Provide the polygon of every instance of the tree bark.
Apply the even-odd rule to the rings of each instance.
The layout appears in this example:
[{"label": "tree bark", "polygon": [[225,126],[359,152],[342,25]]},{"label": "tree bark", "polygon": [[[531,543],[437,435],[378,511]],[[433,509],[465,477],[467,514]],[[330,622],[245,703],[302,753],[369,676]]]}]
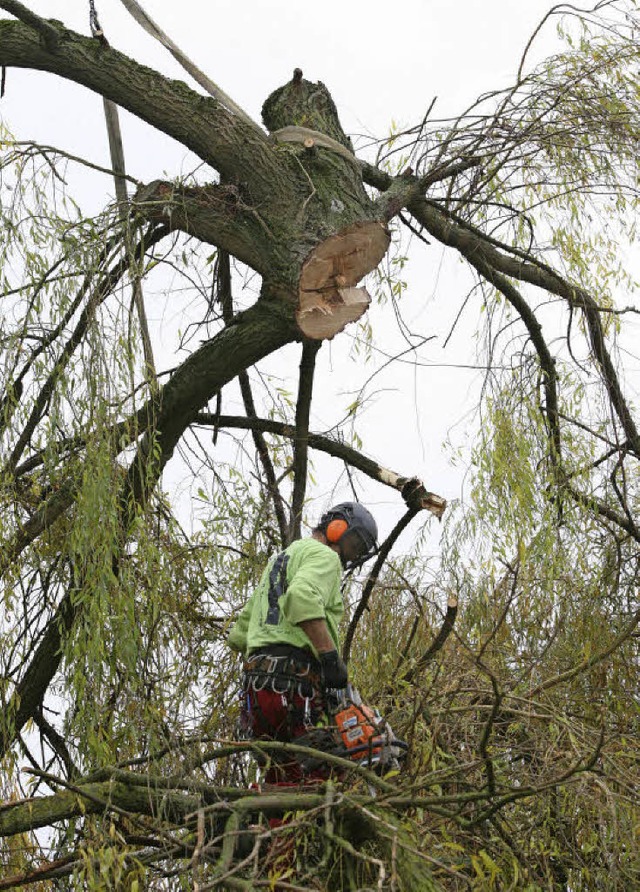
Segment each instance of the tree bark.
[{"label": "tree bark", "polygon": [[[226,249],[261,274],[264,280],[263,294],[290,302],[297,308],[296,320],[302,334],[315,339],[330,338],[364,313],[370,300],[366,291],[355,287],[359,280],[378,265],[390,244],[385,205],[372,202],[364,189],[361,170],[340,125],[331,98],[323,85],[305,81],[297,74],[265,102],[265,122],[276,130],[272,140],[261,130],[233,114],[213,98],[204,97],[177,81],[172,81],[126,57],[103,42],[74,33],[58,23],[41,20],[41,24],[9,21],[0,21],[0,65],[33,68],[51,72],[88,87],[183,143],[219,172],[225,184],[182,190],[156,182],[139,193],[136,210]],[[277,129],[295,128],[302,124],[327,138],[278,143]],[[42,41],[42,28],[57,35],[57,40]]]}]

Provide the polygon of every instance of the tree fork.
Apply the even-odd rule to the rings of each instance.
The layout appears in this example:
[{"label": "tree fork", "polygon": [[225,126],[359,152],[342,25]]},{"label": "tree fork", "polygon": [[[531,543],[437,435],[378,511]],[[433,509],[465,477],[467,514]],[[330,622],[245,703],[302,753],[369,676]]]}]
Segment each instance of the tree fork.
[{"label": "tree fork", "polygon": [[[266,292],[296,305],[296,321],[303,336],[319,340],[332,337],[365,312],[371,297],[356,284],[382,261],[390,243],[385,206],[372,203],[364,188],[360,167],[350,155],[350,145],[340,125],[334,105],[325,86],[304,80],[297,69],[291,82],[273,93],[264,104],[265,125],[276,130],[271,140],[256,127],[235,116],[212,97],[203,97],[180,82],[169,80],[102,43],[70,31],[60,24],[31,16],[30,22],[0,21],[0,65],[32,68],[52,72],[90,88],[181,142],[218,170],[228,188],[237,190],[238,208],[212,207],[211,226],[197,221],[207,200],[217,201],[221,187],[204,187],[203,202],[195,202],[177,228],[195,227],[199,237],[233,252],[263,275]],[[276,131],[301,124],[326,136],[325,140],[278,144]],[[42,42],[42,29],[58,35],[57,41]],[[334,141],[342,149],[327,148]]]}]

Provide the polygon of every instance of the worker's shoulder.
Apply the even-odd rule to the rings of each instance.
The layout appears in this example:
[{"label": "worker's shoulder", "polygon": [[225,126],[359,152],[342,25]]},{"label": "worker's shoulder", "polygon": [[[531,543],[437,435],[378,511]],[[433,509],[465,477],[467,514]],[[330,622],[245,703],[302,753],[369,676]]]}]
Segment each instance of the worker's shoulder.
[{"label": "worker's shoulder", "polygon": [[306,559],[313,559],[321,561],[325,561],[330,565],[334,564],[340,569],[340,559],[336,552],[328,546],[316,539],[312,538],[307,538],[294,541],[286,550],[292,560],[297,563]]}]

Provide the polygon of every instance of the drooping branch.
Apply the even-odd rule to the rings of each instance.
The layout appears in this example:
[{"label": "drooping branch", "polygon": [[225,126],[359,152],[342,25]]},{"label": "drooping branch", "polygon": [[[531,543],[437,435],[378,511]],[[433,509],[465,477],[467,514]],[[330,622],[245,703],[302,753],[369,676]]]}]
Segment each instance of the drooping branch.
[{"label": "drooping branch", "polygon": [[561,463],[561,435],[559,421],[557,382],[555,363],[542,332],[542,327],[535,315],[520,293],[506,277],[497,272],[480,257],[467,257],[469,261],[483,277],[500,291],[519,314],[535,347],[539,359],[543,377],[543,387],[545,394],[545,412],[549,430],[549,437],[551,445],[550,456],[552,463],[557,470]]},{"label": "drooping branch", "polygon": [[[241,371],[295,338],[297,334],[290,307],[259,301],[253,308],[235,317],[233,323],[201,347],[182,364],[155,399],[150,400],[143,410],[153,418],[153,427],[143,436],[128,470],[122,493],[119,525],[122,532],[122,545],[127,540],[131,524],[140,506],[144,505],[183,433],[209,399]],[[64,640],[82,609],[82,603],[68,591],[63,598],[18,686],[7,711],[8,720],[0,730],[0,756],[7,751],[26,722],[39,706],[60,664]]]},{"label": "drooping branch", "polygon": [[[92,280],[91,276],[87,276],[80,291],[79,298],[88,293],[88,299],[71,335],[65,344],[56,363],[35,400],[26,423],[3,469],[3,473],[12,473],[29,443],[34,432],[44,413],[55,387],[83,338],[101,303],[112,293],[114,288],[129,268],[131,261],[131,256],[125,256],[114,264],[112,268],[103,273],[94,287],[90,287]],[[133,256],[140,259],[149,248],[158,243],[168,233],[164,226],[157,226],[142,235],[136,245],[132,247]],[[19,381],[27,374],[28,366],[21,374]],[[41,345],[34,353],[35,357],[42,349]],[[29,360],[28,367],[33,361],[33,355]],[[62,330],[60,324],[55,332]]]},{"label": "drooping branch", "polygon": [[447,213],[434,204],[423,199],[415,199],[409,206],[410,212],[433,236],[444,244],[457,248],[476,268],[482,267],[543,289],[564,299],[571,307],[581,310],[585,318],[591,349],[600,369],[603,382],[627,439],[628,447],[640,457],[640,436],[608,350],[600,316],[601,311],[593,297],[584,290],[568,282],[550,267],[524,252],[515,252],[511,255],[498,248],[489,237],[469,226],[464,227],[450,218]]},{"label": "drooping branch", "polygon": [[299,384],[296,408],[296,415],[293,460],[294,483],[293,488],[290,520],[287,539],[287,544],[299,538],[301,534],[301,525],[307,479],[309,432],[309,420],[316,356],[320,346],[320,342],[304,341],[300,365]]},{"label": "drooping branch", "polygon": [[[600,369],[603,382],[627,439],[626,446],[640,457],[640,435],[607,347],[601,320],[601,311],[595,299],[583,289],[569,282],[550,266],[536,258],[532,253],[498,241],[436,203],[410,190],[419,180],[415,177],[406,176],[395,178],[371,165],[362,165],[363,181],[384,192],[379,201],[388,201],[394,192],[421,226],[442,244],[455,248],[477,268],[481,266],[514,279],[536,286],[562,298],[572,307],[581,310],[585,318],[591,349]],[[404,192],[400,181],[404,179]]]},{"label": "drooping branch", "polygon": [[[402,493],[410,480],[415,482],[415,478],[400,475],[386,468],[344,443],[319,434],[308,433],[308,445],[312,448],[324,452],[347,463],[371,478]],[[293,439],[296,435],[295,426],[268,419],[250,419],[242,416],[216,415],[208,413],[198,413],[195,423],[210,426],[215,425],[221,428],[226,428],[250,430],[254,429]],[[427,490],[421,483],[413,493],[418,509],[427,510],[435,516],[441,518],[446,508],[446,500]]]},{"label": "drooping branch", "polygon": [[[57,340],[79,308],[90,289],[93,279],[92,273],[84,276],[83,283],[59,323],[42,338],[36,347],[31,350],[28,357],[24,361],[19,372],[12,374],[4,384],[4,393],[0,402],[2,409],[2,416],[0,420],[0,432],[3,434],[24,393],[24,382],[38,357]],[[32,300],[38,297],[49,282],[51,277],[67,258],[63,255],[55,262],[37,282],[30,285]],[[102,269],[114,255],[115,240],[111,239],[101,252],[96,264],[98,269]]]}]

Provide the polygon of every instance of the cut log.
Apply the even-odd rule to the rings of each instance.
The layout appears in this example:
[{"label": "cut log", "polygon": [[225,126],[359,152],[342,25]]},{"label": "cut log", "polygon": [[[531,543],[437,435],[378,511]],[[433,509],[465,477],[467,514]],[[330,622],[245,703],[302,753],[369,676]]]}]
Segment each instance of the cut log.
[{"label": "cut log", "polygon": [[302,267],[299,283],[299,301],[296,316],[297,323],[305,336],[314,339],[329,339],[342,330],[350,322],[357,321],[369,306],[371,299],[365,287],[354,287],[365,275],[376,268],[386,253],[390,239],[389,232],[383,224],[377,221],[368,221],[350,226],[320,243],[307,258]]}]

